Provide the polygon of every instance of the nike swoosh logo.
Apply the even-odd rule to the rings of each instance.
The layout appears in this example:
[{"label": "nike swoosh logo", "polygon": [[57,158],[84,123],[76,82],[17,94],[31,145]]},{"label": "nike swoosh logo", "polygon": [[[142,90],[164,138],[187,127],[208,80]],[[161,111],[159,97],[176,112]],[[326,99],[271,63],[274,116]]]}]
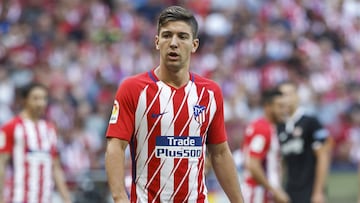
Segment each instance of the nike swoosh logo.
[{"label": "nike swoosh logo", "polygon": [[158,118],[158,117],[163,115],[169,112],[163,112],[161,113],[152,113],[151,116],[153,118]]}]

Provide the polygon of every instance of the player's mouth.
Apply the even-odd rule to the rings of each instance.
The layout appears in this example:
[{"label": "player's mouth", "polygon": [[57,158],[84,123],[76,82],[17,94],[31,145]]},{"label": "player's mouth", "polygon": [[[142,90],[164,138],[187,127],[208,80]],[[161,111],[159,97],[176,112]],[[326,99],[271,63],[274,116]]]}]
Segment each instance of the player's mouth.
[{"label": "player's mouth", "polygon": [[180,56],[177,52],[169,52],[168,54],[168,58],[171,60],[177,60],[181,57]]}]

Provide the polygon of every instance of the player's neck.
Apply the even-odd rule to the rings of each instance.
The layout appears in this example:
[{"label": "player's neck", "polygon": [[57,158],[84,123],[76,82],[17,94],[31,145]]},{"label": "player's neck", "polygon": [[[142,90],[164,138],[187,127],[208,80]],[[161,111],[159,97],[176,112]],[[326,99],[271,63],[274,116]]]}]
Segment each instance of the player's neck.
[{"label": "player's neck", "polygon": [[167,84],[173,87],[178,88],[179,88],[187,84],[190,79],[190,77],[188,69],[183,69],[176,71],[172,71],[165,67],[160,65],[154,71],[154,72],[158,79]]},{"label": "player's neck", "polygon": [[265,111],[264,117],[266,120],[273,124],[276,124],[276,122],[272,115],[270,113],[266,112]]},{"label": "player's neck", "polygon": [[296,106],[289,111],[291,111],[290,114],[291,117],[294,117],[299,107],[297,106]]},{"label": "player's neck", "polygon": [[32,114],[28,111],[26,110],[24,110],[20,112],[20,117],[24,118],[25,119],[32,120],[30,121],[36,122],[40,120],[41,119],[37,116]]}]

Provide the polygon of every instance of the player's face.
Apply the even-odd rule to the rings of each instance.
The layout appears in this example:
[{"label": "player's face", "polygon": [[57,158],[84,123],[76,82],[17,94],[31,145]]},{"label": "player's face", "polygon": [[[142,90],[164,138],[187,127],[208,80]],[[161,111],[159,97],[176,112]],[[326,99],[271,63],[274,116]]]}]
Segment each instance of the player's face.
[{"label": "player's face", "polygon": [[171,21],[161,27],[158,35],[157,35],[155,40],[156,48],[160,53],[160,64],[174,71],[177,71],[189,67],[191,53],[195,52],[199,44],[199,40],[193,38],[191,26],[183,21]]},{"label": "player's face", "polygon": [[288,110],[287,106],[286,97],[282,96],[279,96],[275,97],[271,105],[272,113],[274,121],[278,123],[285,122],[288,114]]},{"label": "player's face", "polygon": [[286,102],[288,106],[288,114],[292,114],[296,109],[298,104],[298,99],[297,90],[295,86],[291,84],[283,84],[280,88],[281,91],[285,98]]},{"label": "player's face", "polygon": [[29,94],[25,101],[25,107],[34,119],[35,118],[39,118],[44,114],[47,104],[48,100],[47,96],[47,92],[44,88],[38,87],[36,87],[32,89]]}]

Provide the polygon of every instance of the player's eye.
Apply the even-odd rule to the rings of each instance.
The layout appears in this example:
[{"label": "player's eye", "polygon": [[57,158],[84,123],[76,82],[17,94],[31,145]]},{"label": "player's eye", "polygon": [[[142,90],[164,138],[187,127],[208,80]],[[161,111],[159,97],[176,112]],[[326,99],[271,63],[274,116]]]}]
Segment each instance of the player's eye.
[{"label": "player's eye", "polygon": [[162,36],[163,38],[167,38],[166,39],[171,37],[171,34],[166,32],[167,33],[163,33]]},{"label": "player's eye", "polygon": [[180,34],[179,37],[180,39],[184,40],[189,38],[190,37],[186,34]]}]

